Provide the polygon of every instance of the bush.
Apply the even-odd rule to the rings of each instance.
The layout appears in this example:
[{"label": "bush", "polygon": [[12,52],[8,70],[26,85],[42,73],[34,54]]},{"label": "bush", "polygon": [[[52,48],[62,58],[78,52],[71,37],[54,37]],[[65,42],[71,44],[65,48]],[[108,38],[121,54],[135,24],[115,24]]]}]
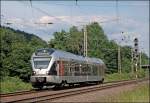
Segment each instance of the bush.
[{"label": "bush", "polygon": [[0,93],[6,93],[18,91],[25,90],[31,90],[32,89],[32,85],[30,83],[26,83],[24,82],[20,79],[18,78],[20,77],[4,77],[1,81],[1,86]]},{"label": "bush", "polygon": [[106,74],[105,80],[108,81],[114,81],[123,80],[127,80],[132,79],[132,77],[130,73],[124,73],[120,74],[118,73],[114,73],[112,74]]},{"label": "bush", "polygon": [[138,78],[142,78],[146,76],[146,74],[145,70],[141,69],[136,73],[138,74]]},{"label": "bush", "polygon": [[[130,73],[124,73],[120,74],[118,73],[115,73],[111,74],[106,74],[105,81],[112,81],[125,80],[135,79],[135,72],[134,74]],[[144,78],[146,76],[146,72],[142,69],[140,70],[138,70],[137,75],[138,73],[138,78]]]}]

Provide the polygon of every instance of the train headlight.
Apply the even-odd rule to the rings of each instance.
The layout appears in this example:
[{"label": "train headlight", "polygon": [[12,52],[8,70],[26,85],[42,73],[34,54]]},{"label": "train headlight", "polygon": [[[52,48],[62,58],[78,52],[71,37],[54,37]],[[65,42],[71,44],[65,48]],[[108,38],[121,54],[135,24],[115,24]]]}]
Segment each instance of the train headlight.
[{"label": "train headlight", "polygon": [[34,71],[32,71],[32,75],[35,75],[37,73]]}]

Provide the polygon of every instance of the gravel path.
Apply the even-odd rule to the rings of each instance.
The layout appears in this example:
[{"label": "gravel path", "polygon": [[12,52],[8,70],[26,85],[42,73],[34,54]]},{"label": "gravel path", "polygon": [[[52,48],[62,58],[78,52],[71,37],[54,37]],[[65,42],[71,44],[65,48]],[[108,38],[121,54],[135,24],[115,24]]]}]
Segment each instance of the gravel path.
[{"label": "gravel path", "polygon": [[106,96],[111,95],[115,95],[123,91],[131,90],[135,88],[135,87],[143,84],[148,83],[148,81],[146,81],[146,82],[134,84],[126,85],[119,87],[112,88],[98,91],[96,92],[92,92],[79,95],[77,95],[61,99],[58,99],[51,102],[58,102],[56,103],[62,102],[66,102],[64,103],[69,102],[103,102],[103,100]]}]

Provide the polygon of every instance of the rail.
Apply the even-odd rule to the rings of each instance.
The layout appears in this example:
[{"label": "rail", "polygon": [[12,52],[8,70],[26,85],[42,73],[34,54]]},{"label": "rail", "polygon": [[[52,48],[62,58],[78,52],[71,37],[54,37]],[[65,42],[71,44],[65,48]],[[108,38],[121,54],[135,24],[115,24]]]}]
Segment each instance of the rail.
[{"label": "rail", "polygon": [[[31,93],[32,95],[33,96],[28,96],[28,98],[24,97],[25,98],[19,98],[20,95],[16,96],[17,95],[13,95],[18,98],[17,99],[15,98],[16,99],[7,100],[5,99],[9,99],[6,96],[1,98],[1,102],[6,103],[15,102],[19,103],[17,102],[23,102],[32,103],[36,102],[49,101],[49,100],[51,101],[56,99],[70,96],[75,95],[76,95],[89,92],[94,92],[94,91],[106,89],[120,86],[124,85],[133,84],[147,80],[149,79],[147,78],[145,79],[129,80],[110,82],[104,83],[105,84],[91,86],[78,88],[60,91],[54,91],[46,94],[40,95],[36,95],[36,92]],[[37,92],[40,93],[40,92],[41,91]],[[24,95],[26,94],[21,94]],[[27,93],[26,95],[28,95]]]}]

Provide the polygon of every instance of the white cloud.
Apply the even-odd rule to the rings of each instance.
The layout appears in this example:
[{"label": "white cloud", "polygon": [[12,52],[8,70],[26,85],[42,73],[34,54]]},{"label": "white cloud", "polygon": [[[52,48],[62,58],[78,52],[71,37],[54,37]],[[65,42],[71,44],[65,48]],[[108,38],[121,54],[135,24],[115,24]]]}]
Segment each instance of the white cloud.
[{"label": "white cloud", "polygon": [[42,23],[46,23],[51,22],[56,23],[65,22],[63,23],[73,24],[77,25],[78,24],[91,22],[96,21],[100,23],[103,23],[104,22],[116,20],[116,17],[112,16],[105,16],[97,15],[99,16],[92,15],[94,16],[57,16],[53,17],[49,16],[43,16],[37,20],[37,22]]},{"label": "white cloud", "polygon": [[47,23],[56,21],[54,17],[46,16],[44,16],[40,18],[39,21],[41,23]]},{"label": "white cloud", "polygon": [[116,18],[112,16],[104,16],[100,15],[96,16],[98,15],[95,15],[91,16],[54,16],[56,17],[48,16],[43,16],[39,18],[32,20],[34,19],[26,20],[25,20],[21,18],[12,18],[6,21],[12,22],[11,23],[19,25],[32,27],[36,28],[43,27],[47,26],[46,23],[61,24],[60,23],[62,24],[63,23],[67,25],[75,25],[77,26],[90,23],[90,22],[94,22],[95,21],[100,23],[104,23],[110,21],[108,22],[115,20]]},{"label": "white cloud", "polygon": [[[57,16],[53,17],[49,16],[43,16],[39,18],[35,19],[26,20],[19,18],[11,18],[8,20],[7,18],[7,22],[10,22],[17,27],[17,26],[20,28],[29,28],[35,31],[47,31],[45,32],[55,31],[63,29],[72,25],[79,26],[83,25],[84,24],[88,24],[95,21],[100,23],[100,24],[104,29],[105,32],[109,38],[114,40],[121,41],[122,38],[127,39],[122,42],[124,44],[132,45],[134,37],[138,37],[141,45],[141,48],[145,48],[147,52],[150,50],[146,49],[149,45],[148,43],[149,41],[149,27],[148,23],[140,21],[135,20],[131,18],[121,18],[119,21],[119,23],[117,23],[117,19],[115,16],[103,15],[94,15],[92,16]],[[48,22],[54,23],[51,25],[46,25],[43,23],[50,23]],[[122,30],[125,33],[121,35]],[[38,23],[40,24],[35,24]],[[145,43],[147,44],[144,44]]]}]

